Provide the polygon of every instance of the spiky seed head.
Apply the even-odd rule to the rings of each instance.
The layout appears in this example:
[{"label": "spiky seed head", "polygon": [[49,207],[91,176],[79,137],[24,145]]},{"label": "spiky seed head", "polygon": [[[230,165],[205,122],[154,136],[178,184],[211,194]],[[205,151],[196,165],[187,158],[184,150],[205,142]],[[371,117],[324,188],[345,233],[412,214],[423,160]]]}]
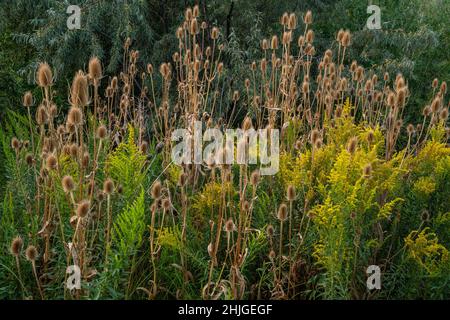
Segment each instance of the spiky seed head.
[{"label": "spiky seed head", "polygon": [[22,103],[24,107],[31,107],[33,104],[33,96],[31,92],[29,91],[28,91],[24,94],[23,98]]},{"label": "spiky seed head", "polygon": [[296,191],[295,186],[291,185],[289,185],[287,189],[287,200],[290,201],[290,202],[295,200],[296,196]]},{"label": "spiky seed head", "polygon": [[425,109],[424,107],[422,114],[423,112],[423,116],[428,117],[430,115],[431,111],[431,107],[427,105],[426,107],[425,105]]},{"label": "spiky seed head", "polygon": [[115,75],[111,81],[111,87],[114,92],[117,91],[118,87],[118,79]]},{"label": "spiky seed head", "polygon": [[36,261],[38,254],[38,252],[35,246],[31,245],[30,244],[27,248],[25,253],[27,260],[32,262]]},{"label": "spiky seed head", "polygon": [[435,113],[439,110],[441,104],[441,100],[439,96],[436,96],[431,105],[431,110],[434,114]]},{"label": "spiky seed head", "polygon": [[80,70],[76,74],[73,80],[70,94],[71,102],[72,106],[77,107],[83,107],[88,105],[89,103],[89,98],[88,83],[87,78],[84,73]]},{"label": "spiky seed head", "polygon": [[415,131],[415,126],[413,124],[409,124],[408,123],[407,130],[408,135],[412,135]]},{"label": "spiky seed head", "polygon": [[62,186],[65,193],[69,193],[73,191],[75,188],[75,184],[73,178],[69,175],[67,175],[63,177],[62,182]]},{"label": "spiky seed head", "polygon": [[168,63],[165,63],[161,64],[160,68],[160,72],[162,76],[165,80],[169,79],[170,75],[170,68]]},{"label": "spiky seed head", "polygon": [[304,23],[307,25],[310,25],[312,22],[312,12],[309,10],[308,10],[305,15],[303,21],[304,19]]},{"label": "spiky seed head", "polygon": [[199,7],[200,6],[196,5],[193,7],[192,14],[194,18],[200,17],[199,16],[200,12]]},{"label": "spiky seed head", "polygon": [[291,30],[295,29],[297,25],[297,19],[295,14],[293,13],[292,13],[289,15],[288,28]]},{"label": "spiky seed head", "polygon": [[106,127],[107,126],[102,125],[98,127],[97,131],[97,135],[98,139],[101,139],[102,140],[106,138],[108,133],[108,131]]},{"label": "spiky seed head", "polygon": [[358,141],[357,137],[351,137],[347,145],[347,150],[349,153],[353,155],[355,152],[357,147],[357,143]]},{"label": "spiky seed head", "polygon": [[172,207],[171,202],[169,198],[165,198],[162,200],[162,204],[161,204],[163,209],[166,211],[168,211],[171,207],[171,205]]},{"label": "spiky seed head", "polygon": [[269,224],[266,229],[267,236],[270,238],[274,236],[274,227],[270,224]]},{"label": "spiky seed head", "polygon": [[19,151],[20,147],[20,141],[15,137],[14,136],[11,140],[11,147],[17,152]]},{"label": "spiky seed head", "polygon": [[235,230],[235,226],[233,220],[230,218],[225,224],[225,231],[229,233],[234,231]]},{"label": "spiky seed head", "polygon": [[316,149],[320,149],[322,147],[323,143],[322,139],[320,138],[316,140],[315,145],[314,145]]},{"label": "spiky seed head", "polygon": [[67,121],[68,119],[68,123],[72,124],[75,126],[79,126],[82,124],[83,120],[83,113],[80,107],[72,106],[69,111]]},{"label": "spiky seed head", "polygon": [[351,35],[349,31],[348,30],[344,32],[342,39],[342,46],[344,47],[348,47],[350,45],[351,39]]},{"label": "spiky seed head", "polygon": [[396,90],[397,92],[403,88],[405,87],[405,80],[403,76],[401,75],[403,74],[398,74],[396,78],[395,84],[396,86]]},{"label": "spiky seed head", "polygon": [[190,21],[192,19],[193,15],[192,9],[191,8],[187,8],[185,12],[185,17],[186,21]]},{"label": "spiky seed head", "polygon": [[269,253],[269,258],[270,260],[274,260],[276,258],[276,254],[274,250],[271,250]]},{"label": "spiky seed head", "polygon": [[441,84],[440,88],[440,92],[443,96],[447,91],[447,84],[444,80]]},{"label": "spiky seed head", "polygon": [[250,207],[250,203],[246,200],[245,200],[242,205],[242,208],[244,212],[249,212]]},{"label": "spiky seed head", "polygon": [[320,137],[320,133],[317,129],[313,129],[311,133],[311,144],[314,145],[316,144],[316,142]]},{"label": "spiky seed head", "polygon": [[273,37],[272,35],[271,44],[271,49],[274,50],[278,49],[278,38],[275,34]]},{"label": "spiky seed head", "polygon": [[369,164],[365,165],[363,169],[363,173],[364,177],[370,177],[370,176],[372,172],[372,166],[369,162]]},{"label": "spiky seed head", "polygon": [[88,200],[83,200],[78,204],[76,213],[79,218],[83,218],[87,216],[90,210],[90,201]]},{"label": "spiky seed head", "polygon": [[342,43],[342,39],[344,34],[344,30],[342,29],[340,29],[337,34],[336,39],[339,43]]},{"label": "spiky seed head", "polygon": [[314,39],[314,34],[313,30],[308,30],[306,36],[306,42],[310,44],[313,43]]},{"label": "spiky seed head", "polygon": [[428,210],[423,210],[421,214],[421,220],[424,222],[429,222],[430,219],[430,215]]},{"label": "spiky seed head", "polygon": [[42,105],[41,105],[37,108],[36,115],[36,121],[38,125],[42,125],[46,123],[48,120],[48,118],[46,110],[44,106]]},{"label": "spiky seed head", "polygon": [[433,78],[432,84],[432,88],[435,89],[438,87],[438,80],[436,77],[434,80]]},{"label": "spiky seed head", "polygon": [[51,154],[47,156],[46,161],[46,166],[47,170],[51,171],[56,169],[58,164],[56,156],[53,154]]},{"label": "spiky seed head", "polygon": [[198,22],[196,18],[194,18],[191,20],[190,27],[190,33],[191,35],[195,35],[199,33],[199,27]]},{"label": "spiky seed head", "polygon": [[250,178],[250,182],[252,186],[254,186],[258,185],[258,184],[260,180],[260,174],[259,170],[254,170],[256,171],[253,171]]},{"label": "spiky seed head", "polygon": [[25,158],[26,160],[27,165],[31,167],[32,166],[34,165],[34,158],[32,154],[30,153],[28,154],[27,154]]},{"label": "spiky seed head", "polygon": [[147,141],[142,141],[142,142],[140,146],[140,150],[142,153],[143,154],[147,154],[148,150],[148,145]]},{"label": "spiky seed head", "polygon": [[96,57],[95,56],[90,59],[88,67],[89,73],[89,77],[94,80],[94,83],[99,81],[101,79],[102,75],[102,68],[100,60]]},{"label": "spiky seed head", "polygon": [[90,154],[86,151],[83,155],[82,159],[82,163],[81,163],[83,168],[87,168],[89,166],[90,158]]},{"label": "spiky seed head", "polygon": [[151,189],[151,197],[156,200],[161,198],[162,185],[161,183],[158,179],[153,185]]},{"label": "spiky seed head", "polygon": [[36,81],[38,85],[39,86],[43,88],[51,86],[53,82],[53,76],[52,71],[48,63],[44,62],[39,64],[36,76]]},{"label": "spiky seed head", "polygon": [[75,144],[71,144],[69,148],[70,148],[70,155],[74,158],[76,158],[78,155],[79,149],[77,145]]},{"label": "spiky seed head", "polygon": [[19,256],[23,246],[23,241],[21,237],[19,236],[18,236],[14,238],[11,243],[10,251],[12,255],[17,257]]},{"label": "spiky seed head", "polygon": [[287,218],[287,211],[288,213],[287,205],[283,203],[279,207],[277,215],[278,220],[283,221],[285,221]]},{"label": "spiky seed head", "polygon": [[443,108],[440,112],[439,117],[441,121],[446,121],[448,117],[448,108]]},{"label": "spiky seed head", "polygon": [[219,29],[217,27],[213,27],[211,33],[211,39],[215,40],[218,39],[219,35]]},{"label": "spiky seed head", "polygon": [[245,119],[244,119],[242,127],[244,131],[250,130],[252,127],[252,121],[250,117],[245,117]]},{"label": "spiky seed head", "polygon": [[114,182],[109,178],[105,180],[103,186],[103,192],[108,195],[111,195],[114,191]]}]

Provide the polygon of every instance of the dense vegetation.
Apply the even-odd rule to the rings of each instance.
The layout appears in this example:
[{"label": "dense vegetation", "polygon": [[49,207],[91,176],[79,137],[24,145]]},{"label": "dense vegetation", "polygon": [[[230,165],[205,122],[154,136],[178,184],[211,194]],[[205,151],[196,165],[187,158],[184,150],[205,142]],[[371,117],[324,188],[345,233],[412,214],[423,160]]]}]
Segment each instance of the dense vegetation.
[{"label": "dense vegetation", "polygon": [[[361,30],[368,15],[358,1],[241,1],[204,1],[184,11],[185,1],[174,1],[163,7],[158,1],[80,1],[84,11],[82,31],[67,31],[64,1],[20,1],[2,7],[1,96],[2,123],[0,133],[2,173],[0,220],[0,298],[25,299],[450,299],[450,179],[448,112],[449,35],[444,26],[450,5],[440,1],[398,1],[398,7],[385,2],[383,31]],[[280,129],[280,171],[274,176],[260,176],[259,164],[222,165],[208,159],[201,165],[175,165],[171,158],[171,133],[178,128],[192,128],[197,120],[206,128]],[[382,268],[382,290],[367,290],[366,270],[372,264]],[[67,266],[78,265],[82,276],[82,289],[67,290]],[[217,154],[230,152],[224,147]]]}]

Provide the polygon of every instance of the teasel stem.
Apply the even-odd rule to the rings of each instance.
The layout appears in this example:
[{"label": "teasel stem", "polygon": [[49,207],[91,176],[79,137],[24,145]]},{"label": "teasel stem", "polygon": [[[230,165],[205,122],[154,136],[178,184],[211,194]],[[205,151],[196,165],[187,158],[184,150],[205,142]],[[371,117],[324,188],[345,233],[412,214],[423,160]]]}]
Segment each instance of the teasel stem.
[{"label": "teasel stem", "polygon": [[110,249],[110,242],[111,222],[112,219],[111,214],[111,195],[109,194],[107,194],[107,218],[106,243],[105,262],[105,266],[109,265],[108,264],[108,256]]},{"label": "teasel stem", "polygon": [[31,261],[32,265],[33,272],[36,282],[41,298],[41,300],[45,300],[44,296],[39,279],[37,274],[35,261],[33,260]]}]

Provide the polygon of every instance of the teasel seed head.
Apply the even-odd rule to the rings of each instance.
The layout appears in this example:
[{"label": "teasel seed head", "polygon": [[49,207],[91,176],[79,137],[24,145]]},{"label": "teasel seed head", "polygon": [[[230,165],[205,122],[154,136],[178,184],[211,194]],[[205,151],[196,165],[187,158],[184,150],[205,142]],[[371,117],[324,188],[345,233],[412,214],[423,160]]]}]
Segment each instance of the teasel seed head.
[{"label": "teasel seed head", "polygon": [[195,35],[199,33],[199,27],[198,22],[196,18],[193,18],[190,23],[190,33],[191,35]]},{"label": "teasel seed head", "polygon": [[444,80],[441,84],[440,88],[440,92],[443,96],[447,91],[447,84]]},{"label": "teasel seed head", "polygon": [[430,115],[431,111],[431,107],[427,105],[428,106],[424,106],[426,107],[424,108],[422,113],[424,117],[428,117]]},{"label": "teasel seed head", "polygon": [[408,124],[407,128],[407,132],[410,137],[413,133],[414,135],[415,130],[415,126],[412,124]]},{"label": "teasel seed head", "polygon": [[88,200],[82,200],[77,206],[77,212],[76,210],[77,215],[79,218],[83,218],[87,216],[90,210],[90,201]]},{"label": "teasel seed head", "polygon": [[53,82],[53,76],[52,71],[49,65],[45,62],[39,64],[36,76],[36,81],[39,87],[45,88],[51,86]]},{"label": "teasel seed head", "polygon": [[90,155],[87,151],[85,152],[84,153],[82,159],[82,163],[81,163],[83,168],[87,168],[89,165],[90,159]]},{"label": "teasel seed head", "polygon": [[25,254],[28,261],[32,262],[36,261],[36,260],[38,256],[38,252],[35,246],[31,245],[29,245],[26,250]]},{"label": "teasel seed head", "polygon": [[289,185],[287,189],[287,200],[291,202],[295,200],[296,196],[296,191],[295,186],[291,185]]},{"label": "teasel seed head", "polygon": [[187,177],[186,173],[181,173],[179,177],[178,184],[180,187],[184,187],[187,181]]},{"label": "teasel seed head", "polygon": [[97,138],[102,140],[106,138],[108,133],[108,131],[106,127],[107,126],[102,125],[97,128]]},{"label": "teasel seed head", "polygon": [[303,21],[304,19],[304,23],[307,25],[310,25],[312,22],[312,12],[309,10],[308,10],[305,15]]},{"label": "teasel seed head", "polygon": [[250,178],[250,182],[252,186],[255,186],[259,184],[260,178],[260,174],[259,170],[254,170],[256,171],[253,171]]},{"label": "teasel seed head", "polygon": [[310,44],[313,43],[314,39],[314,31],[310,29],[310,30],[307,31],[306,38],[306,42]]},{"label": "teasel seed head", "polygon": [[438,112],[439,109],[441,104],[441,100],[437,95],[433,101],[431,105],[431,111],[434,113]]},{"label": "teasel seed head", "polygon": [[200,12],[199,7],[200,6],[196,5],[193,7],[192,14],[194,18],[200,17],[199,16]]},{"label": "teasel seed head", "polygon": [[28,154],[27,154],[25,158],[27,165],[31,167],[32,166],[34,165],[34,158],[32,154],[30,153]]},{"label": "teasel seed head", "polygon": [[322,139],[320,138],[316,140],[315,145],[314,145],[316,149],[320,149],[322,147],[323,143]]},{"label": "teasel seed head", "polygon": [[67,120],[68,122],[69,123],[74,125],[78,127],[79,126],[82,124],[83,120],[83,113],[80,107],[72,106],[69,111]]},{"label": "teasel seed head", "polygon": [[319,130],[315,129],[313,129],[311,133],[311,144],[314,145],[315,145],[317,140],[320,138],[320,134]]},{"label": "teasel seed head", "polygon": [[277,215],[278,220],[283,221],[285,221],[287,219],[288,213],[287,205],[283,203],[279,207]]},{"label": "teasel seed head", "polygon": [[219,35],[219,29],[217,27],[213,27],[211,33],[211,39],[215,40],[218,39]]},{"label": "teasel seed head", "polygon": [[31,92],[29,91],[28,91],[24,94],[23,98],[22,103],[24,107],[31,107],[33,104],[33,96]]},{"label": "teasel seed head", "polygon": [[342,39],[342,46],[344,47],[348,47],[350,44],[351,39],[351,35],[349,31],[348,30],[344,32]]},{"label": "teasel seed head", "polygon": [[439,117],[441,121],[446,121],[448,117],[448,108],[443,108],[440,112]]},{"label": "teasel seed head", "polygon": [[116,92],[118,88],[118,79],[115,75],[111,81],[111,87],[114,92]]},{"label": "teasel seed head", "polygon": [[44,106],[42,105],[41,105],[37,108],[36,115],[36,122],[38,125],[42,125],[46,123],[48,120],[48,118],[46,110]]},{"label": "teasel seed head", "polygon": [[347,145],[347,150],[349,153],[353,155],[355,152],[357,147],[357,143],[358,141],[357,137],[351,137]]},{"label": "teasel seed head", "polygon": [[438,80],[436,77],[434,80],[433,78],[432,84],[432,88],[435,89],[438,87]]},{"label": "teasel seed head", "polygon": [[270,224],[269,224],[266,229],[267,236],[270,238],[272,238],[274,235],[274,227]]},{"label": "teasel seed head", "polygon": [[19,236],[18,236],[14,238],[11,243],[10,251],[12,255],[17,257],[20,255],[23,245],[23,241],[21,237]]},{"label": "teasel seed head", "polygon": [[295,14],[293,13],[292,13],[289,15],[288,28],[291,30],[295,29],[297,25],[297,19]]},{"label": "teasel seed head", "polygon": [[52,154],[51,154],[47,156],[46,161],[46,167],[48,171],[55,170],[57,168],[58,162],[56,156]]},{"label": "teasel seed head", "polygon": [[105,180],[103,184],[103,192],[107,195],[111,195],[114,191],[114,182],[109,178]]},{"label": "teasel seed head", "polygon": [[161,183],[158,179],[153,185],[151,189],[151,197],[155,200],[161,199],[159,198],[161,197],[162,185]]},{"label": "teasel seed head", "polygon": [[74,158],[76,158],[78,155],[79,149],[77,145],[75,144],[71,144],[70,147],[70,155]]},{"label": "teasel seed head", "polygon": [[73,191],[75,188],[75,183],[73,179],[70,175],[67,175],[63,177],[62,182],[62,186],[65,193],[69,193]]},{"label": "teasel seed head", "polygon": [[169,198],[164,198],[162,201],[162,208],[166,211],[168,211],[172,206],[171,202]]},{"label": "teasel seed head", "polygon": [[276,254],[274,250],[271,250],[269,253],[269,259],[273,261],[276,257]]},{"label": "teasel seed head", "polygon": [[73,107],[83,107],[89,105],[89,96],[88,83],[87,78],[81,70],[76,73],[72,83],[70,97],[71,103]]},{"label": "teasel seed head", "polygon": [[232,218],[229,218],[225,224],[225,231],[229,233],[233,232],[235,230],[235,226],[233,221]]},{"label": "teasel seed head", "polygon": [[21,146],[20,141],[15,137],[14,136],[11,140],[11,147],[17,152],[18,152]]},{"label": "teasel seed head", "polygon": [[371,176],[372,170],[372,166],[369,162],[369,164],[365,165],[363,169],[363,174],[365,178],[366,176],[366,178]]},{"label": "teasel seed head", "polygon": [[244,131],[250,130],[252,127],[252,121],[250,117],[245,117],[245,119],[244,119],[242,127]]},{"label": "teasel seed head", "polygon": [[94,84],[98,83],[98,82],[102,77],[102,68],[100,60],[96,57],[95,56],[90,59],[88,67],[89,72],[89,76],[93,81],[94,79]]}]

